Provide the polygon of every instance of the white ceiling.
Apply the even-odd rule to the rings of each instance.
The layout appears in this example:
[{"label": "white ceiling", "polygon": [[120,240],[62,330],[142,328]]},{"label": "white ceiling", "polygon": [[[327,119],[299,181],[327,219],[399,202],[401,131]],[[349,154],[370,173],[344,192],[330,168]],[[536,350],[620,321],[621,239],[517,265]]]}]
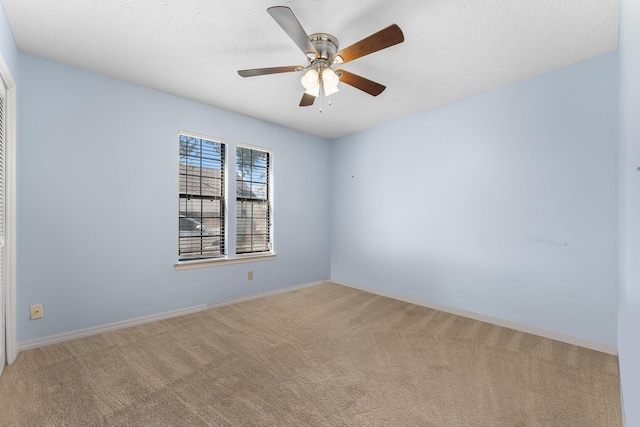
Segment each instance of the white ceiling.
[{"label": "white ceiling", "polygon": [[[349,0],[327,0],[305,1],[275,0],[1,0],[18,46],[23,51],[323,137],[333,139],[476,94],[617,49],[619,0]],[[236,74],[238,69],[307,64],[305,56],[265,10],[274,5],[289,5],[308,34],[322,32],[335,35],[343,48],[393,23],[397,23],[404,32],[405,42],[346,64],[342,68],[388,86],[385,91],[376,98],[343,84],[320,114],[317,101],[313,107],[297,107],[303,92],[299,72],[244,78]]]}]

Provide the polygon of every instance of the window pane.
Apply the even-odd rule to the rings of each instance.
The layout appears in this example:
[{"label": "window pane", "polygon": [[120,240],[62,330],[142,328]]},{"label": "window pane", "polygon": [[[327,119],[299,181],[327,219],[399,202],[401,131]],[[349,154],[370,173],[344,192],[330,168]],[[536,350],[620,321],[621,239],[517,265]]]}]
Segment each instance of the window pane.
[{"label": "window pane", "polygon": [[253,155],[252,159],[253,161],[253,165],[256,166],[263,168],[267,168],[267,163],[268,153],[255,150],[251,150]]},{"label": "window pane", "polygon": [[251,180],[255,183],[266,183],[267,176],[267,172],[265,168],[252,168],[251,173]]},{"label": "window pane", "polygon": [[221,177],[221,161],[206,160],[208,161],[203,160],[202,165],[202,175],[209,177]]},{"label": "window pane", "polygon": [[[183,198],[181,201],[181,206],[180,215],[187,217],[193,217],[197,218],[201,216],[202,200],[200,199],[190,199]],[[183,211],[182,206],[185,206]]]},{"label": "window pane", "polygon": [[221,182],[221,178],[211,178],[203,176],[201,179],[201,190],[200,194],[204,196],[216,196],[220,197],[222,195]]},{"label": "window pane", "polygon": [[202,205],[202,217],[213,217],[222,218],[223,207],[222,200],[208,200],[206,199],[201,201]]},{"label": "window pane", "polygon": [[243,180],[238,180],[236,184],[236,191],[237,197],[244,198],[252,198],[251,186],[250,182],[242,181]]},{"label": "window pane", "polygon": [[252,242],[253,248],[252,246],[253,251],[268,251],[269,249],[269,240],[267,235],[255,235],[254,233]]},{"label": "window pane", "polygon": [[219,236],[222,229],[220,218],[203,218],[201,223],[204,228],[203,232],[207,235],[214,235]]},{"label": "window pane", "polygon": [[238,218],[237,221],[237,233],[240,234],[251,234],[251,232],[252,222],[250,218]]},{"label": "window pane", "polygon": [[180,178],[180,194],[185,194],[200,195],[200,177],[196,175],[180,175],[179,180]]},{"label": "window pane", "polygon": [[266,200],[268,197],[267,189],[268,189],[267,185],[263,184],[253,183],[251,187],[252,198],[255,199]]}]

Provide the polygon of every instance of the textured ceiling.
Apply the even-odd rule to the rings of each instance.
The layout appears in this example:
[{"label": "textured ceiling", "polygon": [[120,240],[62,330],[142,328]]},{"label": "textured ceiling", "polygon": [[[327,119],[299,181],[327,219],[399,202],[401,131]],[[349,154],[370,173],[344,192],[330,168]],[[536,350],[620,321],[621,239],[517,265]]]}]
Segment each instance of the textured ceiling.
[{"label": "textured ceiling", "polygon": [[[306,1],[274,0],[1,0],[18,46],[23,51],[316,135],[333,139],[476,94],[617,49],[619,0],[437,0],[427,1],[405,0],[328,0]],[[322,32],[335,35],[343,48],[393,23],[397,23],[404,32],[405,42],[346,64],[342,68],[388,86],[385,92],[375,98],[343,83],[320,114],[318,101],[313,107],[297,107],[303,92],[299,72],[247,78],[238,77],[237,69],[307,64],[305,56],[265,10],[274,5],[289,5],[308,34]]]}]

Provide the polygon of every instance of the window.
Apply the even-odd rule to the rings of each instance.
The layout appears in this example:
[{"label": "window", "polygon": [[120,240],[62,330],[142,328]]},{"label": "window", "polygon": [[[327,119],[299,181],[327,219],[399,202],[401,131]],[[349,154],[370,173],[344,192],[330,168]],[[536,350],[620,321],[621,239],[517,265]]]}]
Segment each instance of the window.
[{"label": "window", "polygon": [[225,255],[225,141],[181,133],[179,137],[179,245],[178,252],[180,261],[220,257]]},{"label": "window", "polygon": [[272,227],[271,186],[271,153],[253,148],[238,146],[236,150],[236,219],[237,223],[236,236],[236,254],[251,254],[268,252],[272,251]]}]

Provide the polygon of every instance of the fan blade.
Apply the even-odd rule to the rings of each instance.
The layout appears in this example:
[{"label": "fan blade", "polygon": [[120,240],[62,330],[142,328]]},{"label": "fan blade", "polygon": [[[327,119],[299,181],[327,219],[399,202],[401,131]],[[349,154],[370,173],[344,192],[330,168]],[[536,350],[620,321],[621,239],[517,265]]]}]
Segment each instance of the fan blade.
[{"label": "fan blade", "polygon": [[306,55],[314,59],[317,54],[317,51],[309,39],[307,34],[289,7],[281,6],[275,6],[267,9],[268,12],[273,18]]},{"label": "fan blade", "polygon": [[313,105],[314,102],[316,97],[312,95],[305,93],[304,93],[300,103],[299,106],[303,107],[305,106],[309,106]]},{"label": "fan blade", "polygon": [[298,66],[283,66],[281,67],[262,68],[254,69],[238,70],[238,74],[243,77],[250,77],[264,75],[280,73],[292,72],[304,69],[304,67]]},{"label": "fan blade", "polygon": [[371,95],[376,96],[383,92],[386,88],[385,86],[355,74],[349,72],[344,70],[337,70],[336,73],[342,73],[342,76],[340,77],[340,81],[346,84],[350,85]]},{"label": "fan blade", "polygon": [[337,53],[334,57],[334,61],[340,63],[340,60],[336,61],[336,58],[341,57],[343,64],[378,51],[387,48],[404,41],[404,37],[402,31],[396,24],[392,24],[392,25],[366,38],[361,40]]}]

